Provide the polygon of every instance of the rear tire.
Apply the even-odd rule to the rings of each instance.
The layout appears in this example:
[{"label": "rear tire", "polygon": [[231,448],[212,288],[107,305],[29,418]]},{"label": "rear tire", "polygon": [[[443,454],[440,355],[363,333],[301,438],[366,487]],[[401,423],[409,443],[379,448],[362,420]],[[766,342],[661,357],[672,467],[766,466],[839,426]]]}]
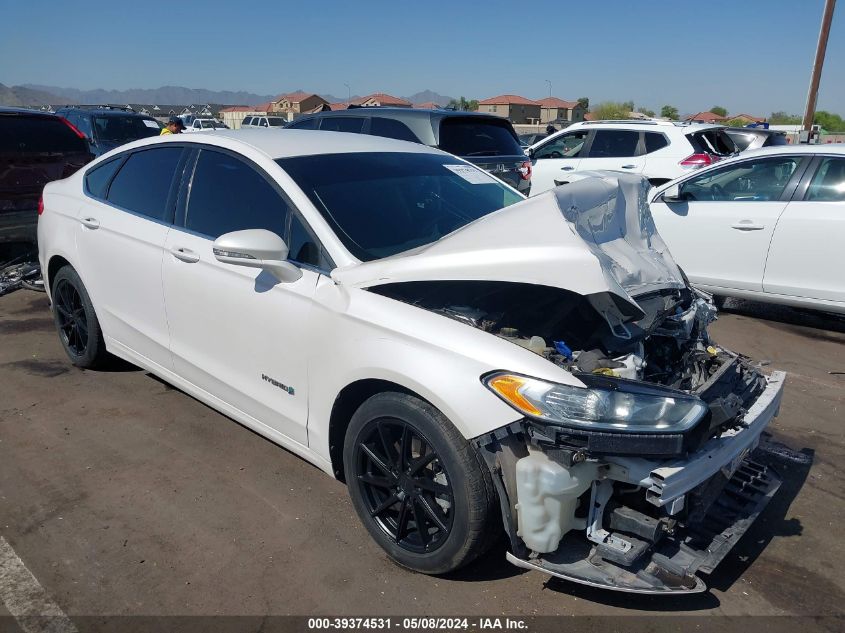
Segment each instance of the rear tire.
[{"label": "rear tire", "polygon": [[110,357],[106,350],[101,329],[92,303],[85,287],[75,269],[68,265],[61,268],[55,275],[52,286],[53,316],[62,346],[73,364],[82,368],[95,368],[103,365]]},{"label": "rear tire", "polygon": [[346,433],[344,448],[344,469],[352,503],[360,519],[374,540],[401,566],[426,574],[443,574],[457,569],[471,562],[486,551],[497,535],[501,521],[491,476],[476,450],[438,410],[429,403],[406,393],[386,392],[371,397],[355,412]]}]

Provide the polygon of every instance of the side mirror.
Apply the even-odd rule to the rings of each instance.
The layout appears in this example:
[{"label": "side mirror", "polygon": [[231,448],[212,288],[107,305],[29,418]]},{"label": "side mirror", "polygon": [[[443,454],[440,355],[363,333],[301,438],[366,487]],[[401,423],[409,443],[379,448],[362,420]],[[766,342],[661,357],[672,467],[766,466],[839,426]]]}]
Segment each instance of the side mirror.
[{"label": "side mirror", "polygon": [[267,271],[280,281],[286,283],[298,280],[302,275],[301,269],[287,261],[289,250],[283,239],[273,232],[263,229],[249,229],[223,234],[213,242],[213,252],[216,259],[221,262],[229,264],[263,269]]},{"label": "side mirror", "polygon": [[661,195],[663,201],[669,203],[674,202],[678,202],[682,201],[680,192],[680,188],[678,184],[674,184],[663,191]]}]

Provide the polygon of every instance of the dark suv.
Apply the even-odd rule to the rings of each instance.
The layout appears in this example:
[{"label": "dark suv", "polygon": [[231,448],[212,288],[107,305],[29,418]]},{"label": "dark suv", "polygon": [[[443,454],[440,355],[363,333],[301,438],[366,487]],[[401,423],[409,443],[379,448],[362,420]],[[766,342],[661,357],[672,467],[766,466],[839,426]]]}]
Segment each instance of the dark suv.
[{"label": "dark suv", "polygon": [[375,135],[419,143],[438,148],[470,162],[487,171],[526,195],[530,192],[531,174],[531,163],[521,147],[517,136],[510,122],[499,116],[470,112],[382,107],[354,107],[346,110],[323,112],[299,118],[285,127],[295,129],[315,129]]},{"label": "dark suv", "polygon": [[140,139],[160,135],[161,127],[153,117],[140,114],[129,108],[114,106],[68,106],[60,109],[55,112],[69,121],[85,135],[95,156],[99,156],[123,144]]},{"label": "dark suv", "polygon": [[0,243],[35,243],[39,200],[44,185],[50,181],[68,177],[94,158],[83,135],[65,119],[54,115],[31,110],[0,107]]}]

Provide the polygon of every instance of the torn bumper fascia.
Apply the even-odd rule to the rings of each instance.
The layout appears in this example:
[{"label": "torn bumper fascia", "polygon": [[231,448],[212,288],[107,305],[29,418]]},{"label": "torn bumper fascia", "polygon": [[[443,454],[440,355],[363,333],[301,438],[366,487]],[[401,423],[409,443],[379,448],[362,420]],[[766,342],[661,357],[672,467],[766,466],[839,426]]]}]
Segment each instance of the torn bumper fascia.
[{"label": "torn bumper fascia", "polygon": [[475,440],[490,469],[499,493],[505,526],[512,545],[507,559],[515,565],[585,585],[625,592],[651,594],[694,593],[706,590],[706,585],[698,574],[710,574],[753,523],[780,487],[781,481],[771,470],[753,461],[753,453],[765,428],[778,413],[785,379],[784,372],[773,372],[767,379],[767,387],[746,413],[740,426],[710,440],[688,458],[667,463],[643,458],[605,457],[606,474],[604,480],[638,485],[645,490],[647,500],[668,515],[677,514],[684,506],[686,495],[720,473],[729,481],[723,492],[713,503],[701,523],[679,528],[670,538],[663,539],[634,567],[624,567],[603,559],[594,543],[590,543],[581,529],[567,533],[554,553],[544,555],[530,552],[517,534],[515,505],[518,501],[508,480],[525,441],[516,423]]},{"label": "torn bumper fascia", "polygon": [[738,468],[743,459],[751,453],[759,443],[761,434],[779,411],[786,374],[776,370],[767,379],[767,387],[745,414],[742,426],[725,431],[721,435],[706,442],[699,450],[688,457],[661,464],[649,459],[630,457],[615,457],[609,460],[608,478],[618,481],[640,485],[647,490],[646,497],[649,502],[658,507],[675,504],[674,512],[681,509],[677,500],[721,470],[729,476]]}]

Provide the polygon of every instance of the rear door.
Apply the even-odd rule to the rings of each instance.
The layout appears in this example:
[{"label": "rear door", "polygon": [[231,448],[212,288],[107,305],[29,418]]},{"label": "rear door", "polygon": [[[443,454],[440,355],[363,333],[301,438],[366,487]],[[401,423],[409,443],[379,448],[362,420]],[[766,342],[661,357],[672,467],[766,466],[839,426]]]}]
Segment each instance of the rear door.
[{"label": "rear door", "polygon": [[802,156],[784,155],[740,161],[706,170],[680,183],[680,201],[668,202],[659,197],[650,205],[658,229],[677,262],[684,270],[692,282],[706,286],[759,292],[763,290],[763,275],[768,250],[777,222],[798,182],[805,162]]},{"label": "rear door", "polygon": [[794,200],[788,204],[777,224],[769,251],[763,285],[764,292],[845,303],[845,279],[843,275],[842,250],[845,243],[845,156],[821,156],[816,158],[808,171],[806,192],[799,190]]},{"label": "rear door", "polygon": [[164,368],[170,369],[169,337],[163,299],[161,270],[164,244],[172,223],[177,185],[182,173],[185,152],[180,145],[169,145],[140,150],[119,156],[90,170],[85,177],[85,202],[78,215],[77,243],[79,272],[98,312],[98,317],[110,348],[117,346]]},{"label": "rear door", "polygon": [[611,170],[634,173],[641,173],[646,165],[645,148],[640,132],[635,130],[611,129],[599,129],[594,132],[587,154],[580,163],[579,170]]},{"label": "rear door", "polygon": [[589,134],[589,130],[579,129],[553,136],[533,148],[531,152],[532,170],[532,177],[531,194],[534,195],[568,182],[569,175],[578,170],[586,151]]}]

